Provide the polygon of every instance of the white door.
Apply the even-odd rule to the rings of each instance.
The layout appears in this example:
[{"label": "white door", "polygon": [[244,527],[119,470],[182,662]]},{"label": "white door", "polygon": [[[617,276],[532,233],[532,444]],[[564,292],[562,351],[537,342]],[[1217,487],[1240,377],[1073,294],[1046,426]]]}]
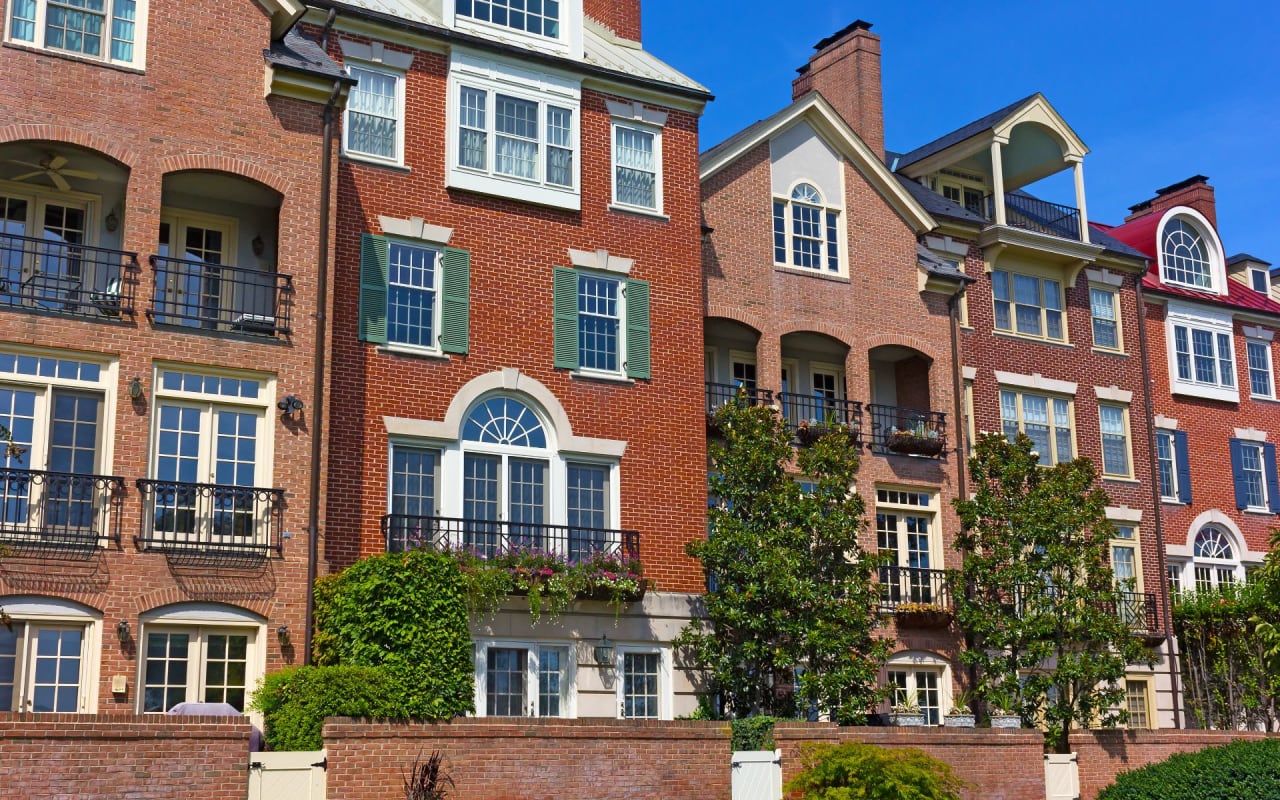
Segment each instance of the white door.
[{"label": "white door", "polygon": [[314,751],[276,752],[261,752],[249,753],[249,800],[324,800],[326,793],[326,755],[324,750]]}]

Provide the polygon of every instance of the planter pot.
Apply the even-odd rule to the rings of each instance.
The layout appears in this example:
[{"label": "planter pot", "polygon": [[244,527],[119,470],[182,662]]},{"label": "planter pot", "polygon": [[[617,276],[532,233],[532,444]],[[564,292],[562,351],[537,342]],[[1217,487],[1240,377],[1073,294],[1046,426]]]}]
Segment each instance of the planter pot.
[{"label": "planter pot", "polygon": [[1022,727],[1020,716],[1016,715],[996,714],[992,714],[990,717],[991,728],[1013,729],[1017,729]]},{"label": "planter pot", "polygon": [[923,727],[926,723],[925,715],[923,713],[903,712],[895,712],[891,715],[892,725],[900,727]]},{"label": "planter pot", "polygon": [[[612,595],[610,588],[597,586],[580,595],[578,599],[584,600],[603,601],[608,601]],[[624,602],[637,602],[643,599],[648,589],[648,580],[642,580],[638,591],[632,592],[623,596]]]},{"label": "planter pot", "polygon": [[932,437],[918,436],[913,433],[905,431],[895,431],[886,438],[886,447],[892,452],[900,454],[928,456],[935,457],[941,454],[945,447],[945,441],[939,437]]},{"label": "planter pot", "polygon": [[944,727],[967,728],[974,728],[976,723],[975,715],[971,713],[963,713],[959,714],[949,714],[944,716]]},{"label": "planter pot", "polygon": [[942,609],[934,610],[919,610],[899,611],[895,612],[895,617],[898,627],[903,628],[936,629],[948,628],[952,619],[952,615],[950,611]]},{"label": "planter pot", "polygon": [[797,440],[801,445],[810,446],[817,442],[820,437],[831,432],[843,433],[851,440],[856,440],[854,431],[843,425],[830,425],[821,424],[817,425],[803,425],[796,428],[795,435]]}]

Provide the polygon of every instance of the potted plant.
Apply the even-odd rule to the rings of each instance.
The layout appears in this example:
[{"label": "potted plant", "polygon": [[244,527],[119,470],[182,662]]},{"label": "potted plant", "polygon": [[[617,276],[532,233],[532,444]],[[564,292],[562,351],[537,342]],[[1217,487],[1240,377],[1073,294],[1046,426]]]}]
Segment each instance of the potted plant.
[{"label": "potted plant", "polygon": [[1006,698],[991,698],[989,704],[990,711],[989,716],[991,728],[1017,729],[1022,727],[1021,715],[1012,711],[1012,704]]},{"label": "potted plant", "polygon": [[971,695],[967,692],[960,692],[953,698],[951,710],[944,717],[944,727],[975,728],[976,719],[971,707]]},{"label": "potted plant", "polygon": [[919,602],[905,602],[897,605],[894,610],[895,618],[899,627],[904,628],[941,629],[948,627],[952,619],[952,612],[940,604]]},{"label": "potted plant", "polygon": [[926,718],[919,705],[917,696],[915,692],[898,689],[895,692],[895,701],[891,713],[891,718],[893,726],[908,727],[923,727],[926,723]]},{"label": "potted plant", "polygon": [[934,427],[926,425],[925,420],[918,420],[913,425],[906,427],[891,426],[886,441],[886,448],[894,453],[935,457],[941,454],[945,447],[945,441]]},{"label": "potted plant", "polygon": [[829,433],[842,433],[852,441],[856,442],[856,430],[853,425],[847,424],[839,419],[835,413],[829,413],[824,421],[816,418],[800,421],[795,432],[797,441],[804,446],[812,446],[820,437]]}]

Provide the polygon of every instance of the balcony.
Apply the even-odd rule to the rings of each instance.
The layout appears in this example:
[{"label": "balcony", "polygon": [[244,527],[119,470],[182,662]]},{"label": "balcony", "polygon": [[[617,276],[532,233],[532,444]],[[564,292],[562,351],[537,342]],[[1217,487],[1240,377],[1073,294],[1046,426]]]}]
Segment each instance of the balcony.
[{"label": "balcony", "polygon": [[806,395],[785,392],[777,394],[783,416],[801,444],[811,444],[824,434],[836,430],[843,430],[853,437],[855,444],[860,442],[862,414],[862,404],[858,402],[831,398],[821,395]]},{"label": "balcony", "polygon": [[154,279],[154,294],[152,306],[147,313],[154,323],[270,337],[290,334],[293,289],[291,276],[276,273],[160,256],[150,256]]},{"label": "balcony", "polygon": [[136,485],[142,495],[143,509],[141,532],[134,542],[142,549],[177,554],[250,557],[263,558],[273,552],[279,555],[284,493],[279,489],[138,479]]},{"label": "balcony", "polygon": [[531,550],[561,555],[571,563],[587,560],[597,554],[619,558],[623,561],[640,561],[640,537],[638,532],[632,531],[443,517],[387,514],[382,519],[382,528],[387,552],[401,552],[412,549],[428,548],[443,551],[470,549],[487,558],[514,551]]},{"label": "balcony", "polygon": [[880,454],[912,455],[938,459],[947,452],[946,417],[945,413],[897,406],[870,404],[867,408],[871,418],[871,434],[869,444],[871,451]]},{"label": "balcony", "polygon": [[17,549],[95,549],[105,541],[120,542],[120,509],[124,480],[119,477],[6,468],[0,468],[0,545]]},{"label": "balcony", "polygon": [[134,313],[135,274],[139,267],[136,253],[69,243],[52,239],[0,234],[0,305],[26,310],[102,319],[118,319],[121,315]]},{"label": "balcony", "polygon": [[[1020,193],[1005,194],[1005,209],[1006,225],[1079,242],[1081,237],[1079,208],[1048,202]],[[986,218],[993,221],[997,219],[994,195],[984,197],[984,210]]]},{"label": "balcony", "polygon": [[730,403],[737,403],[744,407],[769,405],[772,401],[772,391],[740,385],[706,382],[705,387],[705,404],[707,431],[709,436],[719,434],[714,418],[716,410]]},{"label": "balcony", "polygon": [[1128,624],[1131,631],[1137,635],[1160,636],[1161,630],[1155,594],[1151,593],[1120,591],[1117,606],[1111,609]]},{"label": "balcony", "polygon": [[953,607],[950,581],[946,570],[895,566],[888,565],[877,568],[880,587],[880,610],[891,613],[905,604],[935,606],[942,611],[950,612]]}]

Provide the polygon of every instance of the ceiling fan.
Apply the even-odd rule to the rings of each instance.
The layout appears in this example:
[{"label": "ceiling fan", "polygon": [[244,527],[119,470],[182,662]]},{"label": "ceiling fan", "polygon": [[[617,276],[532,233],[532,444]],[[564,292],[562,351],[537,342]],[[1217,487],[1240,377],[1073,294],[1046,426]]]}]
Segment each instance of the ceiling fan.
[{"label": "ceiling fan", "polygon": [[49,154],[39,164],[15,159],[9,162],[33,168],[35,170],[12,178],[13,181],[27,181],[42,175],[48,178],[56,188],[62,191],[68,191],[72,188],[66,178],[78,178],[88,180],[96,180],[99,176],[94,172],[65,168],[69,160],[64,156]]}]

